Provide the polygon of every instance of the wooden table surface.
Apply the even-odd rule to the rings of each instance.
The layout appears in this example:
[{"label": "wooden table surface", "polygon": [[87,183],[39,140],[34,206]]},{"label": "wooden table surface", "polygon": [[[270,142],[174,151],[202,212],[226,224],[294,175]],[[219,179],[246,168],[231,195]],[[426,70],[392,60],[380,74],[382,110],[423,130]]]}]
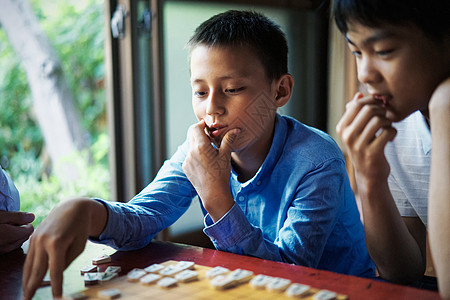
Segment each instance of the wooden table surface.
[{"label": "wooden table surface", "polygon": [[[276,262],[199,247],[168,242],[154,241],[147,246],[137,251],[115,251],[109,247],[88,242],[85,250],[69,267],[64,274],[64,296],[85,289],[83,279],[80,275],[80,268],[91,264],[93,257],[103,254],[111,254],[112,263],[101,265],[102,272],[109,265],[119,265],[122,269],[120,275],[124,275],[133,268],[144,268],[154,263],[160,263],[170,260],[186,260],[193,261],[197,264],[211,267],[222,266],[232,269],[242,268],[250,270],[257,274],[263,274],[285,278],[320,289],[327,289],[342,294],[348,295],[349,299],[440,299],[439,294],[435,292],[368,279],[345,275],[289,264]],[[16,300],[22,297],[21,285],[22,269],[25,257],[24,252],[20,249],[11,253],[0,256],[0,299]],[[43,287],[38,290],[34,299],[51,299],[51,287]]]}]

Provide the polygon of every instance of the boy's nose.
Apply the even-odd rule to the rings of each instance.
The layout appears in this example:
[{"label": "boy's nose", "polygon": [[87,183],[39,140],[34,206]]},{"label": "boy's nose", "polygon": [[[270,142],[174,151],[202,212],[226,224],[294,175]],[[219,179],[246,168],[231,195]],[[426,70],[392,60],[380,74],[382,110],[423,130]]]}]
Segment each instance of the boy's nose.
[{"label": "boy's nose", "polygon": [[217,92],[211,92],[207,101],[208,101],[207,105],[206,112],[209,115],[222,114],[225,110],[223,98],[224,97]]},{"label": "boy's nose", "polygon": [[358,80],[362,83],[367,84],[375,83],[379,81],[381,79],[381,75],[374,61],[368,58],[361,58],[357,63]]}]

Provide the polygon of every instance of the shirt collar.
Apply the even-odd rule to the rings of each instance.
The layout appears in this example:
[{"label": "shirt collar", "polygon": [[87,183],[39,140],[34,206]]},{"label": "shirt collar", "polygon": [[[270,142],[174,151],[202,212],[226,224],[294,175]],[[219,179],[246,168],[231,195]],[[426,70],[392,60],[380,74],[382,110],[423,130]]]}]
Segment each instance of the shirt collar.
[{"label": "shirt collar", "polygon": [[[286,120],[277,113],[275,122],[275,126],[274,135],[270,149],[263,163],[258,170],[254,177],[244,183],[241,183],[241,187],[243,188],[249,185],[257,184],[263,178],[267,178],[265,174],[269,170],[273,170],[274,166],[277,162],[282,153],[283,149],[280,145],[284,145],[286,139],[287,133],[287,125]],[[237,182],[239,177],[232,167],[232,175],[233,179]]]}]

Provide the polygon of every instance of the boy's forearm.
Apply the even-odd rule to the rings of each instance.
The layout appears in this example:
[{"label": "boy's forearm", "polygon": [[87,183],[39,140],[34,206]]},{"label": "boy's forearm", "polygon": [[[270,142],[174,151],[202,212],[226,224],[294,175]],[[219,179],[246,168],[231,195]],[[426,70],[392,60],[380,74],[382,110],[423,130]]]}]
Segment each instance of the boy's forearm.
[{"label": "boy's forearm", "polygon": [[421,237],[414,238],[409,231],[398,210],[390,192],[387,182],[384,182],[373,188],[367,187],[361,187],[360,182],[358,185],[359,194],[361,199],[367,247],[372,258],[382,278],[395,282],[407,283],[419,279],[424,273],[425,265],[424,256],[422,247],[416,239],[421,240]]},{"label": "boy's forearm", "polygon": [[90,237],[97,238],[103,231],[106,225],[108,217],[108,212],[106,207],[102,203],[92,199],[86,198],[80,198],[72,200],[72,206],[75,206],[74,210],[83,213],[83,212],[88,214],[89,224],[88,233]]},{"label": "boy's forearm", "polygon": [[90,220],[91,224],[89,234],[90,237],[93,237],[98,238],[103,231],[106,226],[108,218],[108,213],[107,209],[102,203],[95,200],[89,199],[90,214]]},{"label": "boy's forearm", "polygon": [[439,91],[430,104],[430,114],[432,137],[432,151],[428,215],[431,252],[437,272],[439,288],[441,295],[444,299],[450,299],[450,230],[450,201],[449,197],[450,193],[450,123],[449,119],[450,113],[450,80],[448,80],[448,85]]}]

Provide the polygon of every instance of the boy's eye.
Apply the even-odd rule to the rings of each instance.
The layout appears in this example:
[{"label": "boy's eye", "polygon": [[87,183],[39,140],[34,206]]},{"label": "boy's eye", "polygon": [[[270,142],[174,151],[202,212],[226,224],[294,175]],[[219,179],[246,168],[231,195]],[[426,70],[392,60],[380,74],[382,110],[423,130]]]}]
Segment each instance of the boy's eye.
[{"label": "boy's eye", "polygon": [[202,97],[206,95],[208,93],[200,91],[195,91],[194,94],[194,96],[198,97]]},{"label": "boy's eye", "polygon": [[394,51],[391,49],[386,50],[376,51],[376,53],[378,56],[382,56],[383,57],[388,55],[392,53]]},{"label": "boy's eye", "polygon": [[359,51],[353,51],[351,52],[353,56],[358,57],[362,56],[361,55],[361,52]]},{"label": "boy's eye", "polygon": [[225,92],[230,93],[237,93],[245,89],[244,87],[241,87],[237,88],[230,88],[225,90]]}]

